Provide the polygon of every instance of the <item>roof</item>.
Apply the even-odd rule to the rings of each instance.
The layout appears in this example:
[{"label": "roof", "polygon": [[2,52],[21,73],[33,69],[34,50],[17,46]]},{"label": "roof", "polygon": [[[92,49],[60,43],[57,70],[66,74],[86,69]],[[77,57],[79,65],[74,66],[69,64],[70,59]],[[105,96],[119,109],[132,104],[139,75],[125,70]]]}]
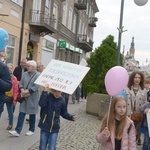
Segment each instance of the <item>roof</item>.
[{"label": "roof", "polygon": [[128,61],[127,64],[127,66],[131,67],[135,67],[136,66],[134,62],[130,61]]}]

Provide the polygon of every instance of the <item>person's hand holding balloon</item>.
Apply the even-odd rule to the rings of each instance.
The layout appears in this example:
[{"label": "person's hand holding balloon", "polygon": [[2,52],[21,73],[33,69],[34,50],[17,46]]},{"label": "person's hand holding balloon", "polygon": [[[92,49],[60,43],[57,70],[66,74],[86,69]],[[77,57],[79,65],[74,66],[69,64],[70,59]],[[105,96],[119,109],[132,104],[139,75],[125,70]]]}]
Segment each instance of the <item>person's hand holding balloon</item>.
[{"label": "person's hand holding balloon", "polygon": [[104,136],[109,137],[110,135],[110,130],[109,132],[108,127],[105,127],[102,133],[103,133]]}]

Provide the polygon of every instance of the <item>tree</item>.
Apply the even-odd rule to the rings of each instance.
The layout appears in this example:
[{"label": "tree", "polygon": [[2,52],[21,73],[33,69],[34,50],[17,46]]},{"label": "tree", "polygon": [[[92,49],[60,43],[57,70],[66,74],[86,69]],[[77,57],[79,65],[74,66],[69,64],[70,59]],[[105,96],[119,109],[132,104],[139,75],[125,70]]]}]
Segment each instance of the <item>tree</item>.
[{"label": "tree", "polygon": [[[82,83],[84,92],[86,94],[95,92],[97,93],[101,93],[105,94],[106,93],[104,81],[105,77],[106,74],[109,69],[116,65],[117,57],[117,45],[114,41],[114,37],[111,35],[110,35],[104,40],[103,40],[101,45],[97,48],[95,50],[91,55],[91,56],[88,60],[87,58],[88,67],[90,67],[90,70],[84,79]],[[121,60],[120,62],[122,62]]]}]

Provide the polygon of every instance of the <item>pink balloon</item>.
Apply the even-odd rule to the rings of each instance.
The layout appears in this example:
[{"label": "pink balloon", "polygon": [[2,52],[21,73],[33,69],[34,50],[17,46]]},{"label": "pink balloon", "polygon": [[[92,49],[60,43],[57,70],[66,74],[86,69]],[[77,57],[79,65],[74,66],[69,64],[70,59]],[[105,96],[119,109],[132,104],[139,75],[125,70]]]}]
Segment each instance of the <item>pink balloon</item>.
[{"label": "pink balloon", "polygon": [[105,85],[107,93],[112,96],[115,95],[123,90],[127,85],[129,76],[128,77],[128,73],[125,68],[124,68],[120,66],[114,66],[116,67],[112,67],[106,74],[105,79]]}]

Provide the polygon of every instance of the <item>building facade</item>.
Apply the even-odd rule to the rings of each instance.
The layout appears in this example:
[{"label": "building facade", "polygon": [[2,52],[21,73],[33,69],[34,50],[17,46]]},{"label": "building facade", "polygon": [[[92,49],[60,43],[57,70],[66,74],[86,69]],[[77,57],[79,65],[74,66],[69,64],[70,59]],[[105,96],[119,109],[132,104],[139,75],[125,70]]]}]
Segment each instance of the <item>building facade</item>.
[{"label": "building facade", "polygon": [[7,62],[10,62],[14,64],[18,63],[14,61],[18,59],[19,48],[20,40],[21,18],[22,14],[22,3],[15,3],[12,1],[4,0],[0,0],[0,28],[1,28],[5,29],[8,33],[9,35],[9,39],[7,47],[6,46],[5,51],[7,55]]},{"label": "building facade", "polygon": [[4,29],[8,32],[9,36],[9,40],[8,44],[5,49],[5,51],[7,54],[7,62],[11,62],[15,65],[19,64],[21,58],[32,59],[36,61],[41,61],[45,66],[49,63],[52,58],[57,59],[78,64],[79,64],[82,58],[85,58],[87,52],[92,51],[93,47],[93,40],[94,28],[96,25],[97,18],[95,17],[95,13],[99,11],[95,0],[32,0],[0,0],[0,27]]},{"label": "building facade", "polygon": [[124,61],[124,66],[129,73],[130,73],[135,70],[139,69],[139,61],[135,60],[135,48],[134,37],[132,37],[132,40],[130,48],[126,55],[125,54]]}]

